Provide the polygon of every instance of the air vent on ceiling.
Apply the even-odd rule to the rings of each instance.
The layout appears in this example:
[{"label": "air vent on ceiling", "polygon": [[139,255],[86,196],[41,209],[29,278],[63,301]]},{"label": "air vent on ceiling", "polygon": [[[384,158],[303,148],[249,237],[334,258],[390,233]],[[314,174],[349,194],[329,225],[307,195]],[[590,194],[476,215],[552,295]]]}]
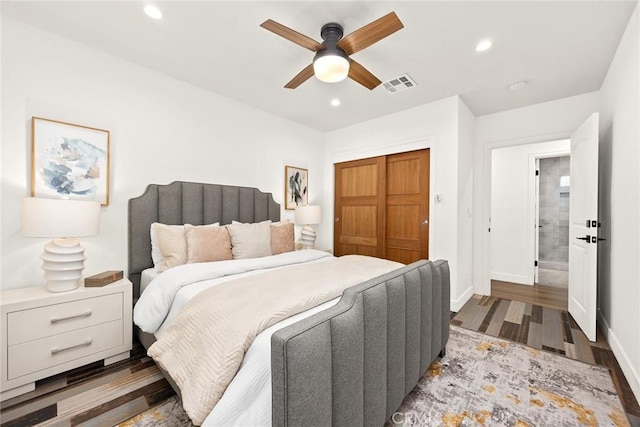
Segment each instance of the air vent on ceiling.
[{"label": "air vent on ceiling", "polygon": [[383,82],[383,86],[388,92],[393,94],[399,92],[409,89],[413,88],[417,85],[415,81],[407,74],[403,74],[403,75],[385,82]]}]

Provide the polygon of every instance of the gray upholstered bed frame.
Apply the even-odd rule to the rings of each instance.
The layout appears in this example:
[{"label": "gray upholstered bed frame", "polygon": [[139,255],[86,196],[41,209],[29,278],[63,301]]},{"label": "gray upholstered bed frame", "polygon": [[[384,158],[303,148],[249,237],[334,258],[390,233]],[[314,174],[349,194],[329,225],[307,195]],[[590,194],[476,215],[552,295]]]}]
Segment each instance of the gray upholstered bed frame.
[{"label": "gray upholstered bed frame", "polygon": [[[348,289],[337,305],[277,331],[272,337],[272,405],[274,426],[359,425],[383,425],[396,410],[434,359],[443,354],[449,337],[449,267],[446,261],[433,262],[422,260]],[[270,195],[253,188],[182,182],[175,182],[168,185],[149,185],[143,195],[129,201],[129,277],[134,284],[134,300],[138,297],[141,271],[152,266],[149,230],[152,222],[201,225],[216,222],[227,224],[234,220],[245,222],[280,219],[280,207]],[[153,342],[154,336],[137,331],[146,348]]]}]

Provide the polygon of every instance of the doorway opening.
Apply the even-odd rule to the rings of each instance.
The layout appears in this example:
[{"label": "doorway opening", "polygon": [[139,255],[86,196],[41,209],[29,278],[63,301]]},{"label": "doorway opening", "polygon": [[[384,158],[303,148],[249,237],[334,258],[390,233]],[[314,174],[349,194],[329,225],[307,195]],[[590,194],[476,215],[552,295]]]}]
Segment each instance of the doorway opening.
[{"label": "doorway opening", "polygon": [[536,284],[564,289],[568,289],[569,245],[570,156],[537,158],[538,167],[537,200],[536,206],[538,219],[537,258]]},{"label": "doorway opening", "polygon": [[490,263],[491,295],[518,300],[565,310],[568,306],[568,281],[569,177],[570,140],[554,141],[496,148],[491,151],[491,170]]}]

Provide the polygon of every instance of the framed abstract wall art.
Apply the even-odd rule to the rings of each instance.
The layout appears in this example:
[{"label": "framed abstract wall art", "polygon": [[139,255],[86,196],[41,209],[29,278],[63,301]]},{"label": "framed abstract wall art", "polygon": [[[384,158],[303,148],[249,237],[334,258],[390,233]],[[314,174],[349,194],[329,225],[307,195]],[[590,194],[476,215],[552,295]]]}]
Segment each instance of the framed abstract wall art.
[{"label": "framed abstract wall art", "polygon": [[81,200],[92,200],[99,201],[105,207],[109,202],[109,148],[110,136],[109,131],[32,116],[32,182],[31,195],[35,197],[58,197],[65,196],[70,199]]},{"label": "framed abstract wall art", "polygon": [[294,210],[297,206],[308,205],[308,173],[307,169],[291,166],[285,166],[285,209],[290,210]]}]

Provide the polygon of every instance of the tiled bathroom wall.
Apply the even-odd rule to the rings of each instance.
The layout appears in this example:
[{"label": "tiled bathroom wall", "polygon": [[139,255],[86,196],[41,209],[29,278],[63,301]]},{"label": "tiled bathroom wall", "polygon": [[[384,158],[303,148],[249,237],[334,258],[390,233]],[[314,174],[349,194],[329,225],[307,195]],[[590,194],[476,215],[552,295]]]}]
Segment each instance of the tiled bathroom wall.
[{"label": "tiled bathroom wall", "polygon": [[548,268],[556,270],[566,270],[568,261],[569,225],[569,200],[570,178],[570,167],[569,156],[540,159],[539,169],[540,173],[539,182],[539,225],[543,226],[539,230],[539,265],[543,268]]}]

